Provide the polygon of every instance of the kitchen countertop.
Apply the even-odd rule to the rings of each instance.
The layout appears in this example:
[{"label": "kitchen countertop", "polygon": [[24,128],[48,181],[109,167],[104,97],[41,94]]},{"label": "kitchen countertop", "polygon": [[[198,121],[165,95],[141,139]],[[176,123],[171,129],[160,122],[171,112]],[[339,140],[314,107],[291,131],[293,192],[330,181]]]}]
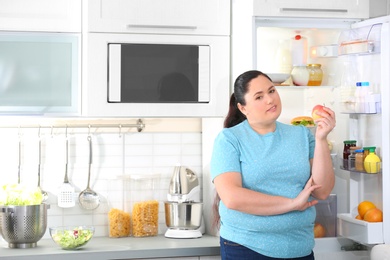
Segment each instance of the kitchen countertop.
[{"label": "kitchen countertop", "polygon": [[220,254],[219,247],[219,238],[214,236],[206,235],[200,238],[190,239],[174,239],[166,238],[162,235],[154,237],[147,237],[139,238],[129,237],[121,238],[93,237],[85,247],[73,251],[63,250],[50,239],[41,239],[35,248],[21,249],[9,248],[6,242],[0,242],[0,259],[9,259],[13,260],[26,259],[31,259],[32,256],[43,260],[47,259],[66,260],[66,259],[79,260],[92,259],[96,260],[117,259],[131,259],[169,257],[213,256]]}]

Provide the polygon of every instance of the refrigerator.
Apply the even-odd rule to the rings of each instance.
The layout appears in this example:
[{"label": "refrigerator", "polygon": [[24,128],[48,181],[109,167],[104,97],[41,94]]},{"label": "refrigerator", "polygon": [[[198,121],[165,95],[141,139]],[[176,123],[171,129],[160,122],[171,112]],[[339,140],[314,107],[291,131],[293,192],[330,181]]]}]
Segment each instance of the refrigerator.
[{"label": "refrigerator", "polygon": [[[281,49],[291,47],[288,51],[293,52],[290,42],[297,34],[305,39],[305,62],[313,64],[321,64],[323,78],[320,86],[294,86],[290,79],[277,88],[282,100],[282,112],[279,121],[289,124],[293,117],[304,115],[311,116],[312,108],[319,103],[332,108],[336,114],[336,127],[327,137],[333,147],[331,151],[336,178],[336,183],[332,193],[337,196],[335,236],[316,239],[316,246],[319,251],[329,253],[333,250],[359,250],[363,248],[368,251],[357,256],[353,255],[351,259],[369,259],[370,250],[376,245],[390,244],[390,169],[389,165],[390,153],[390,90],[390,16],[379,17],[365,20],[354,19],[310,18],[268,18],[249,16],[250,10],[236,1],[236,7],[233,3],[231,79],[232,85],[237,76],[247,70],[256,69],[271,75],[282,72],[286,69],[281,58]],[[345,140],[356,140],[359,147],[375,146],[377,155],[381,158],[380,173],[371,174],[345,169],[343,163],[343,146]],[[383,211],[383,222],[372,223],[356,219],[358,203],[365,200],[371,201]],[[355,100],[345,99],[347,88],[354,90],[356,82],[369,82],[370,86],[369,94],[351,94]],[[358,245],[347,248],[341,241],[347,241],[347,245]],[[349,255],[339,259],[349,259]]]}]

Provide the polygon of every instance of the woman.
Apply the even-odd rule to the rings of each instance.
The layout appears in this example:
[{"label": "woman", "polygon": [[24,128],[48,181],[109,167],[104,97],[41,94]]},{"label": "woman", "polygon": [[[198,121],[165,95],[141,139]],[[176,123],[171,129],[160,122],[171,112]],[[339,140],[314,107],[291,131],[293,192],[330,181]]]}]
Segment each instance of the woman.
[{"label": "woman", "polygon": [[231,98],[229,111],[224,123],[225,127],[215,140],[211,164],[211,174],[219,198],[220,234],[221,255],[223,259],[314,259],[313,253],[314,241],[313,229],[316,212],[314,206],[319,202],[315,199],[326,199],[334,187],[334,173],[327,141],[327,136],[335,126],[335,115],[331,109],[325,107],[325,112],[317,112],[322,118],[316,120],[317,129],[314,137],[306,127],[288,125],[277,121],[282,109],[280,97],[274,85],[268,76],[258,71],[247,71],[235,80],[234,93]]}]

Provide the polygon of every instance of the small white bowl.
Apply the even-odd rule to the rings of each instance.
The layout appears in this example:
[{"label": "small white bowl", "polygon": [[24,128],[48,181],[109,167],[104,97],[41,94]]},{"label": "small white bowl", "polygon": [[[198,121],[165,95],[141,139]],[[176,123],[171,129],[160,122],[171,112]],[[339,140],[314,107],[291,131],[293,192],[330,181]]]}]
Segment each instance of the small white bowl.
[{"label": "small white bowl", "polygon": [[271,73],[267,74],[271,79],[273,83],[275,83],[280,84],[286,81],[290,76],[290,74],[284,73]]}]

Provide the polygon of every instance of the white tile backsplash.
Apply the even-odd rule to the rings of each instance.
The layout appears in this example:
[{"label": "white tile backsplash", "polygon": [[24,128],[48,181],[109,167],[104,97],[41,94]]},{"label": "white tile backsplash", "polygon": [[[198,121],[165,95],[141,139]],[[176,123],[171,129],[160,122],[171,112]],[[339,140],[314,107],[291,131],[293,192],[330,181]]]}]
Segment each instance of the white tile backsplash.
[{"label": "white tile backsplash", "polygon": [[[96,229],[96,236],[108,236],[108,221],[107,214],[111,206],[125,208],[129,208],[124,201],[124,196],[132,196],[136,199],[143,199],[146,195],[150,195],[151,190],[140,187],[131,187],[131,191],[124,191],[124,182],[117,177],[123,175],[146,175],[157,174],[159,178],[157,185],[152,192],[154,197],[160,201],[159,218],[159,234],[166,232],[163,202],[168,191],[169,181],[175,165],[179,164],[187,166],[193,170],[199,176],[199,183],[202,183],[202,161],[201,132],[186,132],[120,133],[92,133],[92,161],[90,187],[100,195],[100,205],[96,210],[90,211],[81,208],[78,202],[78,193],[87,187],[89,155],[89,147],[87,139],[88,133],[75,131],[68,135],[69,143],[68,174],[69,180],[76,190],[76,206],[71,208],[58,208],[57,203],[57,193],[64,180],[65,170],[65,135],[57,134],[53,135],[45,133],[40,136],[42,142],[41,155],[41,187],[49,193],[48,227],[63,225],[94,225]],[[0,129],[0,157],[2,161],[0,171],[8,174],[2,174],[0,184],[16,183],[18,175],[18,142],[21,141],[21,182],[36,185],[38,181],[38,129],[30,129],[20,134],[20,129],[12,130],[8,129]],[[49,228],[44,237],[49,239]]]}]

